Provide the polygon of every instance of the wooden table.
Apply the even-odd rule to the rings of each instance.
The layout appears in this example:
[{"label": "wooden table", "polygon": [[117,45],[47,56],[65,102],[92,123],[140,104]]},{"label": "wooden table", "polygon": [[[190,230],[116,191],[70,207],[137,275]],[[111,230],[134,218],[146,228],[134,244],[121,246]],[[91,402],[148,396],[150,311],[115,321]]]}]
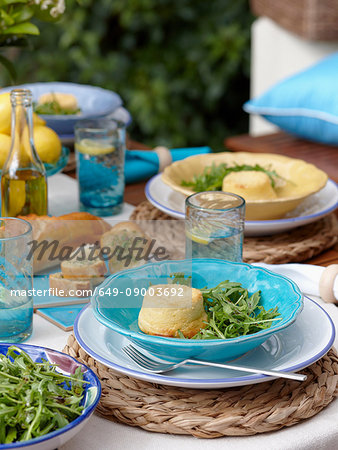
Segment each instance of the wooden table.
[{"label": "wooden table", "polygon": [[[308,143],[297,139],[282,133],[254,138],[247,135],[238,136],[227,139],[225,142],[226,147],[234,151],[251,151],[260,152],[280,153],[288,156],[301,158],[306,161],[315,163],[320,168],[328,173],[331,178],[338,182],[338,149],[334,147],[324,146]],[[126,185],[124,199],[126,202],[136,206],[146,199],[144,192],[146,181]],[[325,266],[332,264],[338,264],[338,244],[333,249],[326,251],[319,255],[305,262],[307,263]],[[127,141],[127,147],[131,149],[150,149],[146,145],[130,140]],[[66,173],[75,178],[75,170]]]}]

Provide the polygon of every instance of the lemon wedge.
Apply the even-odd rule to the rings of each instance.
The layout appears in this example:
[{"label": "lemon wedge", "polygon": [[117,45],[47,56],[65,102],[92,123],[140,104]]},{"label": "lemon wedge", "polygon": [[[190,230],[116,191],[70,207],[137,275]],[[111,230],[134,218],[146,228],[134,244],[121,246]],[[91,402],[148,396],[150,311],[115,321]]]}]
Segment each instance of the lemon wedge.
[{"label": "lemon wedge", "polygon": [[115,151],[115,147],[110,144],[98,140],[86,139],[82,139],[81,141],[75,144],[75,149],[81,153],[86,154],[92,156],[96,156],[108,154],[114,151]]},{"label": "lemon wedge", "polygon": [[193,232],[188,232],[188,230],[186,233],[186,237],[195,242],[198,243],[206,245],[210,242],[210,237],[208,236],[202,236],[198,235]]}]

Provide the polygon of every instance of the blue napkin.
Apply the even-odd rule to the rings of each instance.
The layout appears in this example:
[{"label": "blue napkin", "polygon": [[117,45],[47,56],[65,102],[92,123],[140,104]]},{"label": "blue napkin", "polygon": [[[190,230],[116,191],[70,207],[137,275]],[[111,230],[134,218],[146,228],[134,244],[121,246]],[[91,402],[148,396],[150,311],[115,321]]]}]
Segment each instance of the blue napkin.
[{"label": "blue napkin", "polygon": [[[154,151],[132,150],[126,150],[125,169],[125,180],[126,184],[140,181],[148,179],[159,172],[159,157]],[[185,148],[170,149],[173,162],[176,161],[181,160],[193,155],[210,153],[211,151],[210,147]]]}]

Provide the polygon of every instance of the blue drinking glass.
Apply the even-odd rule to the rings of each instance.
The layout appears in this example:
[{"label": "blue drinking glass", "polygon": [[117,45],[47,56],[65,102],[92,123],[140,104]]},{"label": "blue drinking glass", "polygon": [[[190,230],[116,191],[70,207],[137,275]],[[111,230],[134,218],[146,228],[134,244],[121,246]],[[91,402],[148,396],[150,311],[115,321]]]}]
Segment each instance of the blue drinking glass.
[{"label": "blue drinking glass", "polygon": [[125,125],[115,120],[106,118],[81,121],[75,125],[75,148],[77,168],[77,176],[79,184],[80,209],[99,216],[108,216],[117,214],[122,211],[125,182],[124,177],[125,137]]},{"label": "blue drinking glass", "polygon": [[33,290],[32,279],[33,271],[32,259],[30,255],[32,236],[32,226],[27,221],[17,218],[0,218],[0,342],[18,343],[28,338],[32,334],[33,308]]}]

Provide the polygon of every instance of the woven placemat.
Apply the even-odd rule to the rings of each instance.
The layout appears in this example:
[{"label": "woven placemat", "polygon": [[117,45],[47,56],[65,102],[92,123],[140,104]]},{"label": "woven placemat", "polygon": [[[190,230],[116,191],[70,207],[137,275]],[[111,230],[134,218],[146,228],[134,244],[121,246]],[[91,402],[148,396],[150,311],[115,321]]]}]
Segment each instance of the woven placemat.
[{"label": "woven placemat", "polygon": [[294,425],[317,414],[338,396],[338,358],[336,352],[332,349],[318,361],[302,371],[308,376],[307,380],[301,383],[284,379],[278,379],[258,384],[234,388],[211,390],[188,389],[154,384],[138,380],[116,372],[97,362],[80,347],[74,336],[70,335],[66,346],[63,351],[90,367],[100,378],[102,386],[102,396],[96,411],[107,419],[139,427],[152,432],[192,435],[201,438],[214,438],[224,436],[243,436],[269,432]]},{"label": "woven placemat", "polygon": [[[304,261],[319,254],[323,251],[333,246],[338,240],[338,221],[334,213],[316,222],[281,233],[269,236],[257,237],[245,237],[243,249],[243,261],[248,263],[259,262],[263,262],[273,264],[278,264]],[[144,201],[136,207],[130,217],[131,220],[139,221],[160,220],[164,220],[168,222],[163,226],[168,228],[168,232],[173,230],[172,224],[175,219],[167,215],[151,205],[148,201]],[[178,231],[175,242],[178,247],[184,248],[184,234]],[[166,232],[163,228],[163,236]]]}]

